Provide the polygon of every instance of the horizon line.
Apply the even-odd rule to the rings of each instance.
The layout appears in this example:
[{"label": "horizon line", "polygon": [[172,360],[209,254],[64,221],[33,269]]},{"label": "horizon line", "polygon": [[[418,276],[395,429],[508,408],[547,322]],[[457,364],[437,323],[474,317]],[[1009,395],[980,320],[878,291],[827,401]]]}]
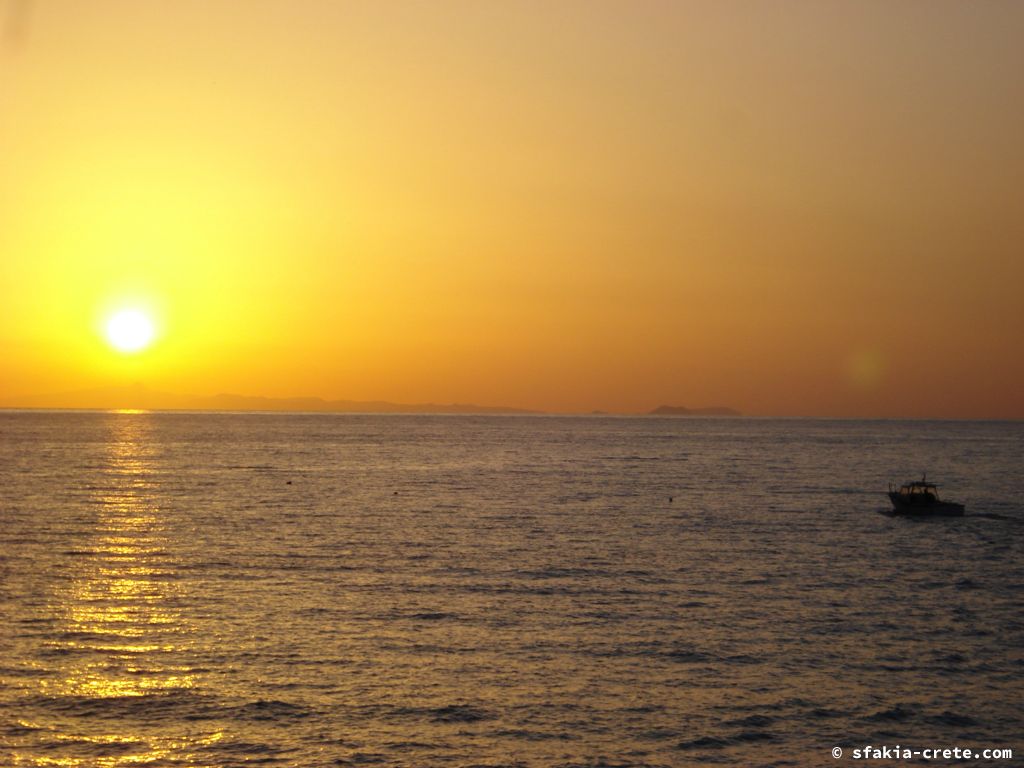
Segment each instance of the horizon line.
[{"label": "horizon line", "polygon": [[1024,417],[882,416],[809,415],[791,414],[658,414],[649,412],[577,411],[502,410],[498,409],[482,412],[456,411],[352,411],[261,409],[173,408],[129,408],[18,406],[0,405],[0,412],[11,413],[27,412],[40,413],[95,413],[133,415],[150,413],[179,414],[260,415],[345,416],[410,416],[558,418],[624,418],[702,420],[738,420],[873,421],[931,421],[954,422],[1024,422]]}]

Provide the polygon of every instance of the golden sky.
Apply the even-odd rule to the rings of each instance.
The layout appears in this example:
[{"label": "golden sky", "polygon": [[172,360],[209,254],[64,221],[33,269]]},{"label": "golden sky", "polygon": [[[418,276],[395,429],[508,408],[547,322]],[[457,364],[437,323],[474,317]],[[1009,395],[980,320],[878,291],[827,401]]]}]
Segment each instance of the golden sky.
[{"label": "golden sky", "polygon": [[[753,414],[1024,418],[1024,2],[380,2],[225,0],[0,0],[0,400],[133,382],[172,392],[501,404],[556,411],[642,411],[660,404],[728,405]],[[110,347],[103,327],[121,308],[141,311],[156,327],[153,345],[130,354]]]}]

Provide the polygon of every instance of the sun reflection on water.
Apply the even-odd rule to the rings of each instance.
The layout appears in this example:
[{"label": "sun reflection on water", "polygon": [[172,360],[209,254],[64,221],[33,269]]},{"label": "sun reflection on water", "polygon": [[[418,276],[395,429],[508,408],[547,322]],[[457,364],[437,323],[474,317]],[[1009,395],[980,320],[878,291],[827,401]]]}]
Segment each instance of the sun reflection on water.
[{"label": "sun reflection on water", "polygon": [[179,760],[197,747],[220,740],[221,732],[184,736],[162,732],[158,713],[131,707],[186,697],[198,684],[193,665],[195,626],[178,606],[184,601],[183,589],[177,582],[169,537],[160,510],[159,473],[149,435],[152,425],[146,414],[112,413],[108,457],[96,481],[93,502],[96,513],[91,541],[75,553],[67,579],[59,583],[51,606],[59,621],[46,649],[60,673],[38,681],[40,695],[70,715],[50,724],[25,724],[48,732],[52,741],[45,755],[36,750],[15,757],[18,765],[100,766],[104,768],[151,763],[174,755]]}]

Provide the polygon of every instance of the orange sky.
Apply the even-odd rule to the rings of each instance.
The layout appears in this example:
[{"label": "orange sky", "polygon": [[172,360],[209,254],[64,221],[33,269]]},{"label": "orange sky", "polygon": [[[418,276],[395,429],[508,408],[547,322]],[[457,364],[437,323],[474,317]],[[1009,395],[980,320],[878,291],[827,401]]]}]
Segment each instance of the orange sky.
[{"label": "orange sky", "polygon": [[[1024,418],[1024,3],[638,2],[381,3],[158,0],[0,2],[0,399],[134,382],[173,392],[501,404],[557,411],[640,411],[662,404],[731,405],[749,414]],[[112,349],[101,333],[108,316],[126,306],[146,311],[158,329],[154,345],[132,355]]]}]

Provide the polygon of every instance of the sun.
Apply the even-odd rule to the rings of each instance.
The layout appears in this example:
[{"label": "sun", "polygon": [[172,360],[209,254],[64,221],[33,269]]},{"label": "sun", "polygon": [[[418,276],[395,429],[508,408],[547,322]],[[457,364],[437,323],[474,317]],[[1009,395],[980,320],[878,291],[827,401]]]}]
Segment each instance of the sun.
[{"label": "sun", "polygon": [[106,336],[109,343],[118,350],[124,352],[135,352],[143,350],[152,343],[155,333],[153,324],[149,317],[139,310],[131,309],[126,309],[118,312],[109,319],[106,325]]}]

